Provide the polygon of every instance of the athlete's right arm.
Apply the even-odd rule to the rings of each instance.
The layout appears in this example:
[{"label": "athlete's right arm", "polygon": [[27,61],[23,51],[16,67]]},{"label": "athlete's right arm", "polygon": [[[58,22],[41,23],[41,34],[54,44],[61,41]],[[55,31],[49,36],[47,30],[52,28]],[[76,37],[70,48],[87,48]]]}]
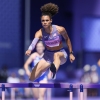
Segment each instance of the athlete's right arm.
[{"label": "athlete's right arm", "polygon": [[37,55],[37,53],[33,53],[27,60],[24,65],[24,69],[25,69],[27,75],[30,76],[31,72],[30,73],[29,67],[30,63],[34,60]]},{"label": "athlete's right arm", "polygon": [[35,37],[32,42],[28,49],[25,53],[25,54],[29,56],[34,48],[35,48],[36,45],[39,40],[39,38],[40,40],[42,36],[41,29],[35,33]]}]

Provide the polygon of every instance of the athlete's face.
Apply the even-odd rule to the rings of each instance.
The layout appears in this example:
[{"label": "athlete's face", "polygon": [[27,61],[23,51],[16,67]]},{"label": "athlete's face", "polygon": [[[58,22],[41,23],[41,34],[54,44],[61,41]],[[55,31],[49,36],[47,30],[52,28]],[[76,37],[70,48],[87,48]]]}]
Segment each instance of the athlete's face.
[{"label": "athlete's face", "polygon": [[37,53],[42,54],[44,51],[44,46],[40,41],[38,44],[37,42],[36,49]]},{"label": "athlete's face", "polygon": [[51,20],[50,16],[47,15],[43,15],[41,18],[41,22],[43,27],[46,28],[50,27],[52,22],[52,18]]}]

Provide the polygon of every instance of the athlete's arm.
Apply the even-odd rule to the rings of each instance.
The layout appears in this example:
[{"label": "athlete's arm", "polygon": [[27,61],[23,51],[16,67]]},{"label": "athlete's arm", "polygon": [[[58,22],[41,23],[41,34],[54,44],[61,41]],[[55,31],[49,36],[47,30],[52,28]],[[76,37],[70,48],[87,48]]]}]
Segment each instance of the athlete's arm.
[{"label": "athlete's arm", "polygon": [[73,54],[71,42],[69,37],[68,36],[67,32],[64,27],[62,27],[58,26],[58,30],[59,32],[63,37],[64,38],[69,50],[70,54],[69,56],[70,58],[71,64],[75,59],[75,58]]},{"label": "athlete's arm", "polygon": [[32,61],[36,58],[37,54],[38,53],[33,53],[27,60],[24,65],[24,69],[25,69],[27,75],[30,76],[31,72],[30,74],[29,66]]},{"label": "athlete's arm", "polygon": [[32,51],[35,47],[37,43],[39,40],[40,38],[41,40],[42,34],[41,29],[35,33],[35,37],[32,42],[25,54],[28,55],[30,55]]},{"label": "athlete's arm", "polygon": [[72,52],[72,47],[70,39],[68,36],[67,32],[64,27],[58,26],[57,27],[59,32],[63,37],[64,38],[67,45],[70,53]]}]

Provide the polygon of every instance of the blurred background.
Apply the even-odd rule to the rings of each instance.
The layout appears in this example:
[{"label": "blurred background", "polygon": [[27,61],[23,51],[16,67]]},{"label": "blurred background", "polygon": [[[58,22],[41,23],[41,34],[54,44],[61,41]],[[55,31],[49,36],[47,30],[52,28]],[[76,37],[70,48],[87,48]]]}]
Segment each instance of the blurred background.
[{"label": "blurred background", "polygon": [[[76,57],[76,59],[72,65],[69,60],[69,58],[66,63],[67,64],[62,65],[58,71],[56,80],[52,82],[58,82],[77,83],[81,82],[88,83],[100,83],[100,30],[100,0],[8,0],[0,0],[0,83],[6,82],[13,83],[28,82],[28,77],[27,77],[23,68],[24,62],[26,61],[27,57],[25,56],[25,52],[34,37],[35,32],[41,28],[40,16],[41,16],[40,8],[43,4],[51,2],[57,4],[59,7],[59,12],[53,19],[53,24],[56,24],[65,27],[71,40],[75,57]],[[55,89],[51,89],[51,96],[54,98],[68,98],[69,95],[67,89]],[[29,100],[29,98],[33,98],[32,94],[26,95],[26,89],[16,89],[16,99],[25,99]],[[100,90],[98,89],[87,89],[86,92],[87,97],[97,98],[100,97]],[[10,98],[11,94],[11,93],[10,89],[6,89],[6,98]],[[75,90],[74,95],[74,97],[77,97],[77,90]],[[65,43],[63,43],[66,50],[67,51],[68,51],[67,47]],[[62,100],[64,99],[59,99]]]}]

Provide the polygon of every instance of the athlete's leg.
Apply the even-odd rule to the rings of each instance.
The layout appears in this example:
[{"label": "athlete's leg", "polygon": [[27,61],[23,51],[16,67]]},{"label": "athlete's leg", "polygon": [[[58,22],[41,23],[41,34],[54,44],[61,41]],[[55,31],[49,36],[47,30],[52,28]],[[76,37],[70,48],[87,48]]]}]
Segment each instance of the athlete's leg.
[{"label": "athlete's leg", "polygon": [[[46,88],[39,88],[39,99],[37,100],[44,100],[45,98],[45,96]],[[45,78],[38,83],[47,83],[47,78]]]},{"label": "athlete's leg", "polygon": [[66,58],[64,57],[64,53],[62,52],[58,52],[54,54],[54,62],[53,62],[56,68],[56,72],[59,68],[60,66],[63,62],[66,62]]},{"label": "athlete's leg", "polygon": [[30,80],[33,81],[39,77],[44,71],[50,67],[50,63],[45,61],[44,59],[40,60],[39,62],[33,69],[30,76]]},{"label": "athlete's leg", "polygon": [[32,88],[33,94],[34,99],[37,100],[38,100],[39,96],[39,89],[37,88]]},{"label": "athlete's leg", "polygon": [[66,59],[64,53],[65,52],[56,52],[54,55],[54,62],[52,63],[50,69],[52,73],[53,71],[53,75],[52,78],[54,78],[56,73],[56,72],[59,68],[62,63],[63,60],[63,62],[67,60]]},{"label": "athlete's leg", "polygon": [[31,96],[30,95],[31,89],[29,88],[24,88],[26,98],[27,97]]}]

